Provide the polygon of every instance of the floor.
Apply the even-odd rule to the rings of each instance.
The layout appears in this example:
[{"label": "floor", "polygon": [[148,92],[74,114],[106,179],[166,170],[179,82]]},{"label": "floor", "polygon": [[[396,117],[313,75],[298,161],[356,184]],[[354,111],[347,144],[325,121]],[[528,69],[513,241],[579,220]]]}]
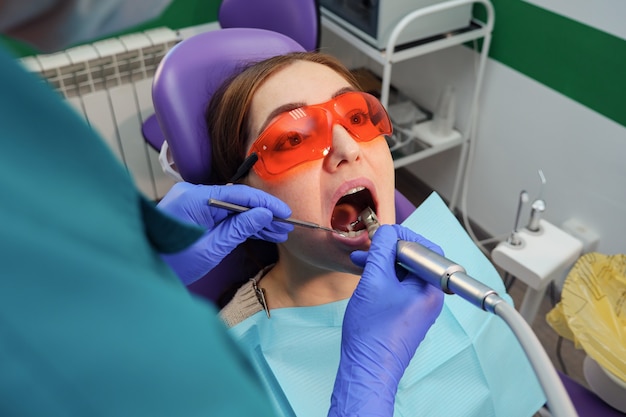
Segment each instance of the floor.
[{"label": "floor", "polygon": [[[568,375],[573,379],[583,385],[588,386],[583,375],[582,364],[585,355],[584,351],[575,348],[574,343],[566,339],[560,339],[548,324],[545,319],[546,314],[551,310],[553,305],[551,294],[547,291],[536,318],[532,324],[532,328],[552,361],[556,369]],[[411,173],[402,167],[396,171],[396,188],[417,206],[433,191]],[[523,282],[513,280],[512,284],[509,289],[509,293],[517,306],[521,305],[526,288]],[[490,237],[483,234],[475,230],[480,239]]]}]

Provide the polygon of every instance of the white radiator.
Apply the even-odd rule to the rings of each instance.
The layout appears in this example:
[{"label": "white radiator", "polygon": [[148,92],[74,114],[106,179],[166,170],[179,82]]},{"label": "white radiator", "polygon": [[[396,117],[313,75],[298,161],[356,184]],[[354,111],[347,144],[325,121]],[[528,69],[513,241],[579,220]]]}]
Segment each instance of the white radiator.
[{"label": "white radiator", "polygon": [[155,199],[161,198],[175,182],[163,172],[158,161],[158,153],[145,142],[141,132],[141,126],[144,120],[153,113],[151,86],[154,73],[161,59],[169,49],[181,40],[175,32],[167,28],[160,28],[104,40],[76,47],[52,54],[27,57],[21,60],[32,71],[37,72],[62,94],[65,98],[105,140],[112,150],[125,165],[133,177],[137,185],[146,196]]}]

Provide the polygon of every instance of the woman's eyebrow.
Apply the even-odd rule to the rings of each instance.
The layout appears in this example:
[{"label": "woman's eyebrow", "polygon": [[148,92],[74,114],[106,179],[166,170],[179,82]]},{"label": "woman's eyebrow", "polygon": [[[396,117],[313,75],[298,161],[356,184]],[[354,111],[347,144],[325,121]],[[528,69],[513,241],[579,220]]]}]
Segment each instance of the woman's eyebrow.
[{"label": "woman's eyebrow", "polygon": [[300,102],[298,103],[288,103],[280,106],[273,110],[267,117],[261,127],[257,136],[261,134],[272,120],[279,115],[286,112],[302,107],[307,104]]},{"label": "woman's eyebrow", "polygon": [[[288,103],[280,106],[273,110],[267,117],[259,130],[259,135],[261,134],[273,119],[279,115],[307,105],[306,103],[300,102],[295,102],[293,103]],[[332,96],[333,99],[347,92],[351,92],[356,91],[354,87],[345,87],[336,91]]]},{"label": "woman's eyebrow", "polygon": [[332,97],[335,98],[345,93],[349,92],[353,92],[358,91],[353,87],[345,87],[341,89],[334,93]]}]

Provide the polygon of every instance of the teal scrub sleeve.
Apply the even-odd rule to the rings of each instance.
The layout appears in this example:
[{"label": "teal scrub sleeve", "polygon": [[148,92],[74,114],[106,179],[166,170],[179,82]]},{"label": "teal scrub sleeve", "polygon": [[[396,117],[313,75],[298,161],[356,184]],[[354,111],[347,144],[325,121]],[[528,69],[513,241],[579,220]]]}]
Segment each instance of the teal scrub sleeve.
[{"label": "teal scrub sleeve", "polygon": [[196,238],[199,231],[171,223],[168,235],[159,235],[160,216],[136,189],[127,172],[96,134],[40,79],[21,68],[7,53],[0,52],[0,415],[13,416],[268,416],[273,413],[256,375],[219,320],[212,306],[192,297],[156,252],[188,244]]}]

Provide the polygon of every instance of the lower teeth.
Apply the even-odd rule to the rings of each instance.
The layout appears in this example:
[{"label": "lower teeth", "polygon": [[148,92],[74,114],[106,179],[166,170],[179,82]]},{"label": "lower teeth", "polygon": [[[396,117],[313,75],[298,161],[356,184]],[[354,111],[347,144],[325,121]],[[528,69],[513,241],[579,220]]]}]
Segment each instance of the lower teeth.
[{"label": "lower teeth", "polygon": [[361,229],[363,230],[353,231],[354,230],[348,231],[342,231],[341,234],[346,237],[352,238],[357,236],[362,233],[365,229]]}]

